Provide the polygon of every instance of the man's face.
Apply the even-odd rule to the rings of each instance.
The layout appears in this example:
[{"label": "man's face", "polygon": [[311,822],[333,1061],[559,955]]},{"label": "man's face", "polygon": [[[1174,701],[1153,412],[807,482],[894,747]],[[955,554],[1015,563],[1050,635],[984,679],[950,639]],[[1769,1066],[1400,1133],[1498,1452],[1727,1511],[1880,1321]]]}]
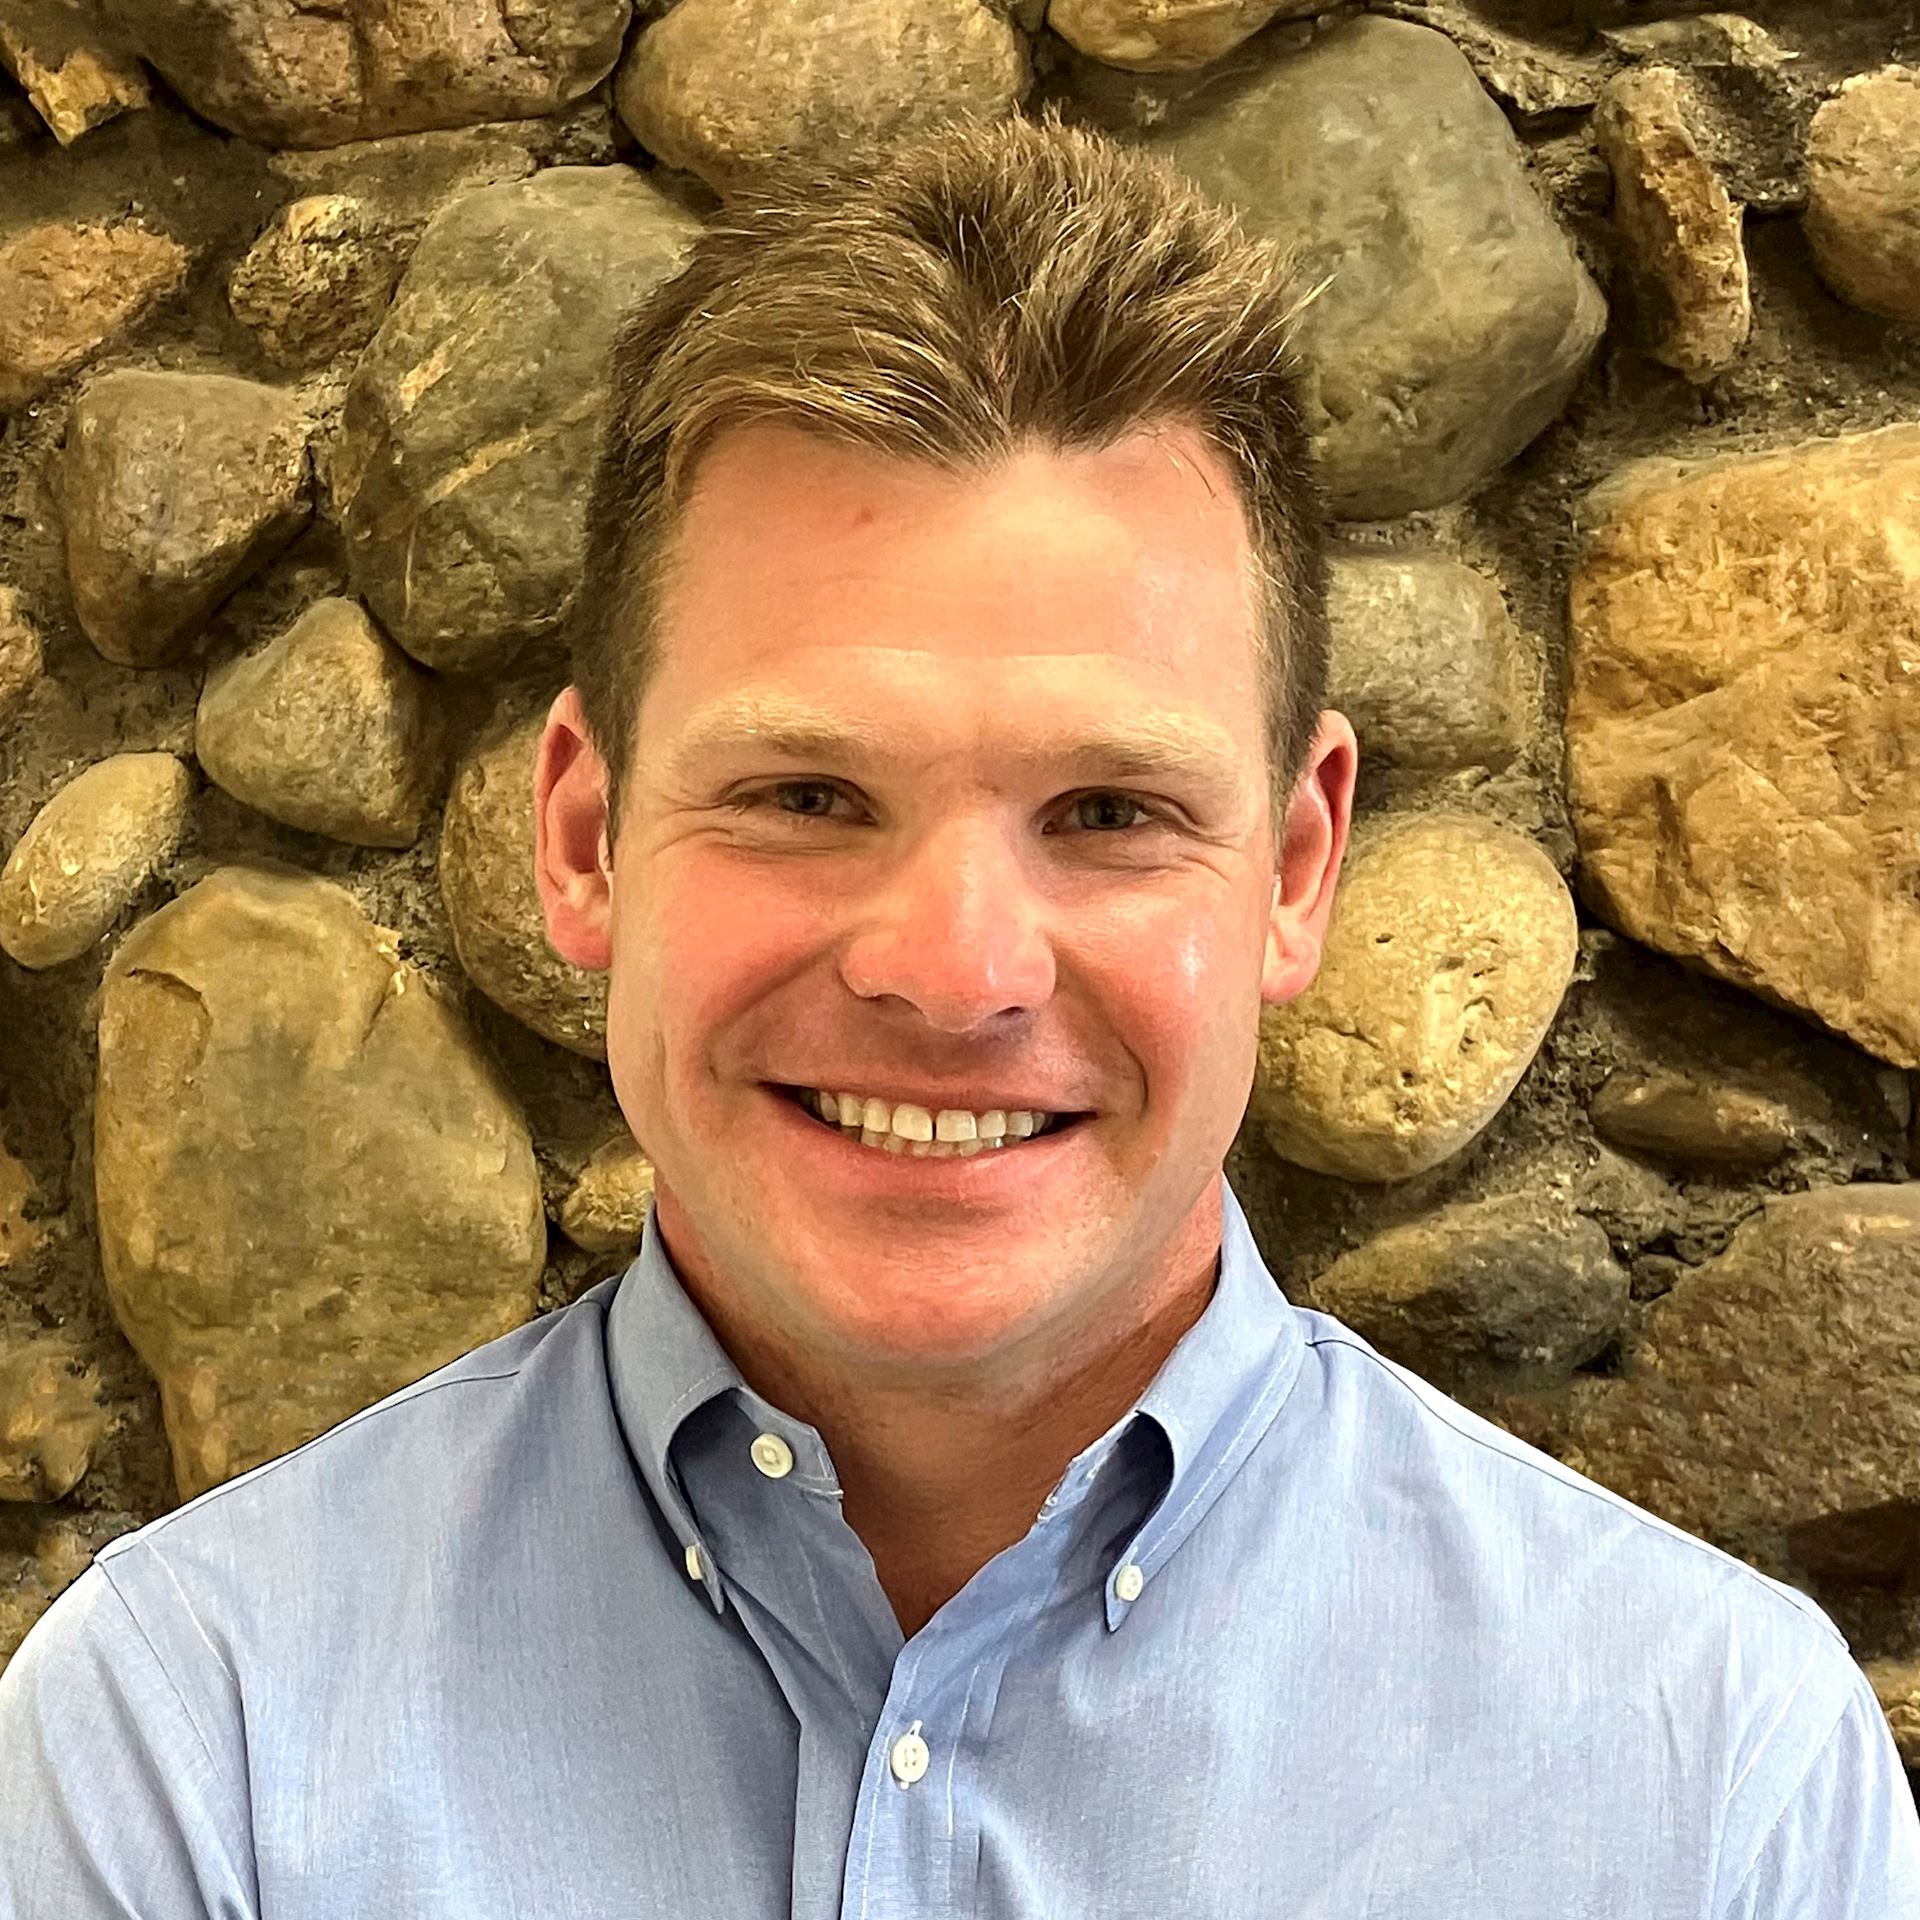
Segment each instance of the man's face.
[{"label": "man's face", "polygon": [[[655,1168],[659,1226],[678,1267],[730,1325],[874,1378],[1011,1368],[1148,1309],[1178,1268],[1188,1280],[1219,1241],[1218,1175],[1251,1091],[1261,1001],[1290,998],[1312,978],[1346,835],[1355,760],[1351,728],[1330,712],[1285,824],[1270,819],[1244,527],[1228,471],[1197,435],[1140,433],[1097,454],[1027,450],[985,479],[960,480],[769,423],[723,433],[708,450],[681,529],[661,666],[644,699],[610,887],[597,865],[601,771],[570,688],[553,705],[536,782],[540,883],[554,946],[579,964],[610,967],[607,1060],[620,1107]],[[801,1108],[792,1086],[976,1111],[1031,1107],[1086,1116],[1024,1144],[925,1159],[866,1145]],[[1113,731],[1190,744],[1192,764],[1138,771],[1080,750]]]}]

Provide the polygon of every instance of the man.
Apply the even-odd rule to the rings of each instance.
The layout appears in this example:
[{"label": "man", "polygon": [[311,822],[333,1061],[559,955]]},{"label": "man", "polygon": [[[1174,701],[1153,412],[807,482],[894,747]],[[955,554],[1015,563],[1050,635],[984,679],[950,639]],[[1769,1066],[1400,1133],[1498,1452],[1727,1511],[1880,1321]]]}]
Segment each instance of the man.
[{"label": "man", "polygon": [[1357,747],[1324,693],[1323,577],[1281,267],[1163,171],[1052,120],[970,128],[729,211],[623,335],[569,688],[552,705],[535,782],[538,882],[553,946],[610,977],[608,1066],[658,1183],[639,1255],[623,1275],[109,1547],[36,1628],[0,1685],[0,1915],[506,1918],[1283,1915],[1343,1920],[1883,1916],[1920,1910],[1920,1827],[1872,1692],[1821,1609],[1481,1421],[1272,1284],[1221,1169],[1250,1092],[1259,1008],[1297,995],[1316,971],[1350,819]]}]

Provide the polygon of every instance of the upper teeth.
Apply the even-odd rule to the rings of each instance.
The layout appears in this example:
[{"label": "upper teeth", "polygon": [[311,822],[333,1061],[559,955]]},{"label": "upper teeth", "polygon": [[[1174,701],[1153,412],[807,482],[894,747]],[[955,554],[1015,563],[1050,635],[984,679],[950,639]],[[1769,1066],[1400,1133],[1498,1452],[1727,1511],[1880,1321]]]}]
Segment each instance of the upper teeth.
[{"label": "upper teeth", "polygon": [[936,1113],[913,1103],[890,1103],[878,1098],[815,1089],[807,1097],[822,1117],[837,1124],[879,1134],[891,1133],[906,1141],[954,1143],[998,1141],[1009,1138],[1025,1138],[1040,1130],[1052,1116],[1041,1110],[984,1110],[941,1109]]}]

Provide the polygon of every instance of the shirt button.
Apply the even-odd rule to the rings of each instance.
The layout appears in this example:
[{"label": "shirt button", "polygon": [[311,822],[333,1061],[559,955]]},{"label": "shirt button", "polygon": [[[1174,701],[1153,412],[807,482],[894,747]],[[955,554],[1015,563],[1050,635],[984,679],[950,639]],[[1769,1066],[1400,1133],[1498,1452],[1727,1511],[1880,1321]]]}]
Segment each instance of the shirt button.
[{"label": "shirt button", "polygon": [[704,1580],[704,1565],[700,1549],[697,1543],[688,1543],[685,1550],[685,1563],[689,1576],[696,1581]]},{"label": "shirt button", "polygon": [[1144,1574],[1138,1565],[1130,1563],[1121,1567],[1116,1574],[1114,1583],[1116,1595],[1121,1601],[1130,1603],[1138,1598],[1144,1587]]},{"label": "shirt button", "polygon": [[922,1723],[916,1720],[910,1730],[895,1741],[890,1750],[890,1768],[897,1780],[904,1786],[910,1786],[925,1776],[930,1760],[930,1750],[918,1730]]},{"label": "shirt button", "polygon": [[762,1474],[773,1479],[783,1478],[791,1471],[794,1461],[791,1449],[780,1436],[770,1433],[762,1433],[753,1442],[750,1451],[753,1462]]}]

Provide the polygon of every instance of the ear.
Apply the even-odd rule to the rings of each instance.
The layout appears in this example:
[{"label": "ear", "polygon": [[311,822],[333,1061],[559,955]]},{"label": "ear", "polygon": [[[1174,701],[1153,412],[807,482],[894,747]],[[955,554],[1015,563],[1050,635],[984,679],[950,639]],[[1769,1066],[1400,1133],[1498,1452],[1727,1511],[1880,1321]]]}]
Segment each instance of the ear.
[{"label": "ear", "polygon": [[1315,739],[1289,801],[1274,884],[1261,987],[1262,1002],[1278,1006],[1304,991],[1318,970],[1332,908],[1339,869],[1349,835],[1358,762],[1358,743],[1350,722],[1334,709],[1322,710]]},{"label": "ear", "polygon": [[553,701],[539,747],[534,773],[535,874],[550,946],[565,960],[595,972],[609,969],[612,955],[612,859],[608,849],[605,765],[590,738],[576,688],[569,685]]}]

